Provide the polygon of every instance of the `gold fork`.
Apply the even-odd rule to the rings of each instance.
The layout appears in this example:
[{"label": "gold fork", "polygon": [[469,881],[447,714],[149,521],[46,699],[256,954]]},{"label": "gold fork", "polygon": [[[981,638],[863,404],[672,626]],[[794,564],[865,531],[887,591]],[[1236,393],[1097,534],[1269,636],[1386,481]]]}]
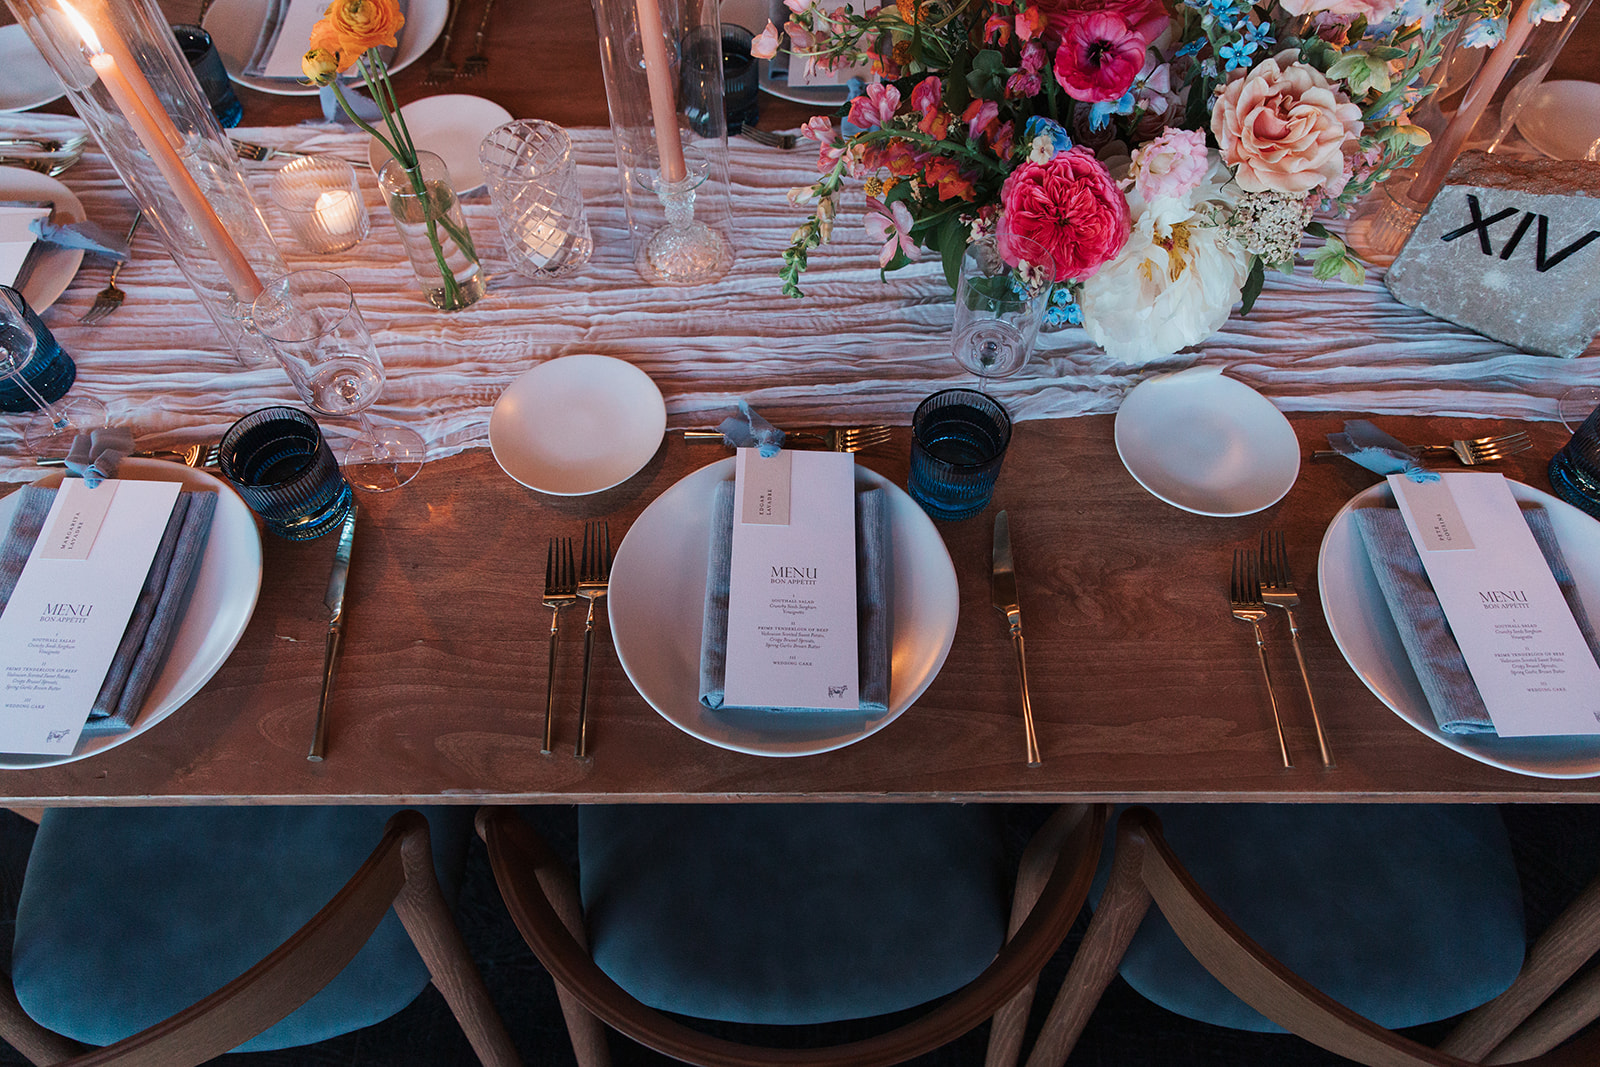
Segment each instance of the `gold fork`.
[{"label": "gold fork", "polygon": [[117,279],[123,267],[131,258],[133,237],[143,218],[141,210],[136,215],[127,233],[125,241],[129,247],[128,256],[114,264],[111,270],[107,285],[95,295],[92,306],[79,320],[86,325],[97,323],[121,307],[126,298],[126,292],[117,286]]},{"label": "gold fork", "polygon": [[1266,682],[1284,768],[1292,769],[1293,765],[1288,751],[1280,714],[1273,687],[1260,624],[1269,616],[1261,598],[1258,562],[1254,553],[1237,548],[1234,554],[1230,593],[1230,605],[1234,619],[1252,624],[1260,663]]},{"label": "gold fork", "polygon": [[1292,608],[1299,605],[1300,600],[1294,585],[1288,560],[1284,535],[1281,531],[1263,531],[1260,541],[1261,571],[1259,589],[1261,598],[1267,606],[1283,609],[1287,617],[1293,646],[1307,697],[1316,734],[1320,758],[1325,769],[1334,765],[1320,719],[1301,645],[1299,631]]},{"label": "gold fork", "polygon": [[559,612],[577,602],[577,580],[572,547],[572,539],[568,538],[550,538],[548,552],[543,605],[552,611],[549,639],[549,662],[547,672],[547,701],[541,754],[549,755],[553,747],[553,716],[555,671],[557,659]]},{"label": "gold fork", "polygon": [[472,52],[465,60],[457,76],[464,78],[476,77],[486,72],[488,64],[488,58],[483,49],[484,38],[494,4],[494,0],[486,0],[480,23],[477,29],[475,41]]},{"label": "gold fork", "polygon": [[[785,433],[785,438],[820,443],[824,450],[843,452],[861,452],[888,442],[892,434],[892,428],[885,425],[870,425],[855,427],[840,427],[814,431],[794,431]],[[724,436],[720,431],[690,429],[683,431],[686,441],[724,441]]]},{"label": "gold fork", "polygon": [[[201,469],[213,469],[217,467],[219,447],[216,443],[198,443],[175,449],[161,449],[141,450],[129,453],[129,458],[140,458],[157,459],[181,463],[192,468]],[[37,466],[50,467],[65,466],[65,457],[38,457],[35,462]]]},{"label": "gold fork", "polygon": [[587,759],[587,710],[596,606],[607,595],[612,557],[608,523],[604,520],[597,522],[586,522],[576,594],[589,602],[585,631],[584,657],[577,740],[575,746],[575,756],[580,759]]},{"label": "gold fork", "polygon": [[439,57],[428,69],[424,76],[424,85],[437,86],[456,78],[458,68],[450,58],[451,41],[458,16],[462,5],[461,0],[453,0],[441,43]]},{"label": "gold fork", "polygon": [[[1515,432],[1510,434],[1485,436],[1471,439],[1457,439],[1448,443],[1417,445],[1405,445],[1408,450],[1420,455],[1454,455],[1463,465],[1472,466],[1496,461],[1531,449],[1533,444],[1525,432]],[[1339,457],[1341,453],[1330,450],[1320,450],[1312,452],[1312,460],[1318,460]]]}]

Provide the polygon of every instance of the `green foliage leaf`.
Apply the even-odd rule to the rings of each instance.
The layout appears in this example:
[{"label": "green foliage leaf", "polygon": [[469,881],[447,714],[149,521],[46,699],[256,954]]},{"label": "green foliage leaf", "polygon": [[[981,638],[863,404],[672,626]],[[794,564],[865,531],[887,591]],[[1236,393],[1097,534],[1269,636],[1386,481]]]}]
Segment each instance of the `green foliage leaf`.
[{"label": "green foliage leaf", "polygon": [[979,52],[974,56],[971,69],[966,74],[965,81],[973,96],[983,99],[999,100],[1003,94],[1007,71],[1003,57],[999,51],[992,49],[986,49]]},{"label": "green foliage leaf", "polygon": [[970,226],[958,216],[952,215],[930,236],[930,246],[935,247],[939,250],[946,279],[953,291],[956,289],[960,271],[960,264],[970,236]]},{"label": "green foliage leaf", "polygon": [[949,110],[958,116],[962,114],[970,103],[972,98],[967,82],[969,54],[966,50],[959,50],[952,59],[949,76],[944,79],[944,103]]},{"label": "green foliage leaf", "polygon": [[1263,288],[1265,280],[1265,270],[1263,262],[1260,257],[1256,256],[1252,260],[1250,271],[1242,288],[1240,313],[1241,317],[1246,316],[1253,307]]}]

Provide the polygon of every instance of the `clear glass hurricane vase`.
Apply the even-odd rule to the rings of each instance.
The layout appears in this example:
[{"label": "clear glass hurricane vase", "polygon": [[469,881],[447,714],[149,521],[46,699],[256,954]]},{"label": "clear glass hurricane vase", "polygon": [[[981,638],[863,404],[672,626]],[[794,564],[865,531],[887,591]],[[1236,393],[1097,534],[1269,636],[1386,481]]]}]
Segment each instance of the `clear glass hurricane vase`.
[{"label": "clear glass hurricane vase", "polygon": [[487,282],[443,159],[432,153],[418,150],[416,168],[409,168],[392,158],[380,169],[379,183],[427,302],[443,310],[457,310],[470,306],[485,294]]}]

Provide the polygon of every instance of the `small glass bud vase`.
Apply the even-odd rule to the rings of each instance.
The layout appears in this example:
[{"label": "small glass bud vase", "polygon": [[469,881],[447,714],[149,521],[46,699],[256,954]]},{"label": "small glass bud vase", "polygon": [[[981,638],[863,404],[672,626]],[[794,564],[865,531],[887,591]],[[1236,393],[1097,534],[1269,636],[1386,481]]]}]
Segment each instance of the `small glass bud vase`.
[{"label": "small glass bud vase", "polygon": [[469,307],[485,294],[488,278],[482,268],[443,160],[437,154],[418,150],[416,169],[407,168],[394,158],[383,164],[378,181],[427,302],[443,310],[452,311]]}]

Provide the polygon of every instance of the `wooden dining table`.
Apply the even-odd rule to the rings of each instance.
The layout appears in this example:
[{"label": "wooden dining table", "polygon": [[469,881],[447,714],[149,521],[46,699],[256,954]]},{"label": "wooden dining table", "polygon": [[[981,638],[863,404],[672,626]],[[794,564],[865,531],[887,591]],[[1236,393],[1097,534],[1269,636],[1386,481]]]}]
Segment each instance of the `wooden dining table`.
[{"label": "wooden dining table", "polygon": [[[583,497],[543,496],[510,480],[481,446],[433,460],[402,491],[362,497],[364,518],[348,589],[345,640],[324,763],[306,761],[323,665],[329,544],[265,538],[261,596],[237,648],[197,696],[126,744],[64,766],[0,771],[0,805],[303,803],[585,803],[621,801],[1599,801],[1600,778],[1543,779],[1492,767],[1445,747],[1388,709],[1345,661],[1321,614],[1317,581],[1318,545],[1339,508],[1379,479],[1347,461],[1304,461],[1291,491],[1268,510],[1236,519],[1181,512],[1146,493],[1119,461],[1110,413],[1018,421],[992,506],[976,519],[938,525],[959,581],[960,613],[950,654],[925,694],[884,728],[840,750],[785,759],[712,746],[667,722],[635,691],[603,630],[594,657],[587,761],[572,756],[582,650],[569,636],[556,669],[556,751],[541,755],[549,614],[542,607],[546,543],[553,536],[578,536],[586,519],[605,519],[619,541],[646,506],[686,475],[724,454],[670,432],[643,470],[614,489]],[[489,38],[490,73],[452,87],[566,124],[604,124],[593,17],[576,0],[501,7]],[[1321,767],[1286,628],[1274,619],[1267,641],[1295,768],[1283,768],[1251,631],[1231,617],[1226,596],[1232,552],[1281,529],[1306,602],[1300,615],[1307,665],[1336,765]],[[1568,437],[1559,422],[1435,414],[1424,390],[1408,413],[1386,413],[1383,427],[1406,441],[1440,441],[1524,428],[1534,446],[1493,469],[1546,490],[1545,463]],[[1042,766],[1026,766],[1016,665],[1003,620],[988,603],[992,514],[1003,507],[1011,520]],[[316,100],[239,91],[251,125],[289,125],[318,116]],[[1358,411],[1290,410],[1289,417],[1305,457]],[[910,432],[899,418],[890,444],[857,459],[899,486],[906,484]],[[1594,71],[1595,37],[1581,32],[1557,70]],[[791,126],[810,109],[764,100],[763,126]],[[401,100],[428,94],[421,76],[428,57],[396,77]],[[192,0],[166,0],[174,22],[198,14]]]}]

